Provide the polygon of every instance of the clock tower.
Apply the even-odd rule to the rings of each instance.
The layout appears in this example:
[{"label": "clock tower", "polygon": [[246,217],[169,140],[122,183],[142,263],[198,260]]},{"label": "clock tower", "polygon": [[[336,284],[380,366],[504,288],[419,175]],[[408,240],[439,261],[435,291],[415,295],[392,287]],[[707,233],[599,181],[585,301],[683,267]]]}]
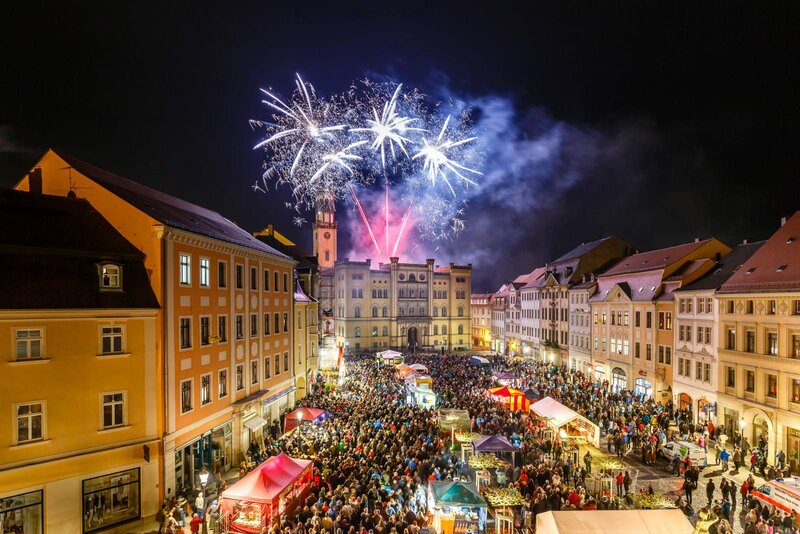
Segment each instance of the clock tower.
[{"label": "clock tower", "polygon": [[315,222],[313,228],[313,253],[317,258],[320,271],[321,270],[333,268],[337,257],[337,223],[334,219],[334,213],[332,205],[327,206],[323,205],[317,208]]}]

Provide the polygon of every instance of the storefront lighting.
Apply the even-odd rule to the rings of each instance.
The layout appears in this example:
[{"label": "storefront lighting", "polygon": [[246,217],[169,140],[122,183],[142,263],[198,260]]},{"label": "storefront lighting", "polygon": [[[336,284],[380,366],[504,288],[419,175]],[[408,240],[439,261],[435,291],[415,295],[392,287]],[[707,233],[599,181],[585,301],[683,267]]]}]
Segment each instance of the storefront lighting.
[{"label": "storefront lighting", "polygon": [[199,474],[199,478],[200,480],[201,486],[205,486],[206,485],[208,481],[209,475],[208,471],[203,467]]},{"label": "storefront lighting", "polygon": [[742,431],[746,426],[746,422],[744,418],[741,418],[739,422],[739,426]]}]

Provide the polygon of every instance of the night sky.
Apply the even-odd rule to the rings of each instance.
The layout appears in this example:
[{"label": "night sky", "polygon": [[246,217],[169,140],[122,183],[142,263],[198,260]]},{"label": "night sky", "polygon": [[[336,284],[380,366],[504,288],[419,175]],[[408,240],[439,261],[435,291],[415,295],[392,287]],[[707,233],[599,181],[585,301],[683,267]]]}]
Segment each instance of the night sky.
[{"label": "night sky", "polygon": [[[254,193],[251,186],[260,177],[263,154],[251,149],[261,136],[249,128],[248,119],[267,118],[258,89],[273,86],[288,95],[295,71],[312,81],[320,93],[338,92],[363,75],[387,75],[441,98],[456,96],[471,102],[500,101],[514,109],[512,146],[490,154],[485,164],[507,180],[473,198],[466,215],[468,228],[452,243],[420,245],[443,261],[474,262],[473,290],[488,290],[584,242],[617,233],[641,251],[714,235],[728,244],[766,238],[778,227],[779,219],[800,209],[800,32],[800,5],[796,2],[616,2],[598,2],[592,10],[582,2],[481,2],[482,7],[466,7],[466,2],[326,2],[262,2],[240,7],[238,2],[186,3],[181,9],[166,3],[78,3],[82,7],[24,2],[5,5],[0,23],[0,186],[13,186],[49,146],[59,147],[75,156],[148,185],[218,211],[251,231],[273,222],[310,249],[309,227],[295,228],[283,203],[288,191]],[[525,151],[547,147],[541,158],[530,158]],[[511,156],[521,158],[519,167],[508,164]]]}]

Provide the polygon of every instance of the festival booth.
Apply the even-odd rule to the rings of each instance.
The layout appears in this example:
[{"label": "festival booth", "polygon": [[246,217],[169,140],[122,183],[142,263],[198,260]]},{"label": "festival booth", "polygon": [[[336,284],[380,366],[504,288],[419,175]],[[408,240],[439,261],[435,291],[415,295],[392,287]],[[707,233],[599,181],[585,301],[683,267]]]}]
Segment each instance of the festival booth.
[{"label": "festival booth", "polygon": [[386,350],[377,353],[377,356],[384,366],[403,364],[403,357],[402,353],[392,350]]},{"label": "festival booth", "polygon": [[520,390],[506,386],[487,389],[488,393],[492,396],[499,402],[507,407],[511,411],[527,410],[530,406],[530,402],[523,392]]},{"label": "festival booth", "polygon": [[285,416],[284,423],[284,432],[289,432],[300,425],[305,422],[315,423],[320,422],[328,416],[328,412],[322,409],[301,407],[294,410]]},{"label": "festival booth", "polygon": [[265,461],[244,477],[222,492],[220,500],[223,527],[226,532],[253,534],[259,534],[267,529],[273,520],[277,521],[281,515],[287,512],[293,503],[303,498],[311,486],[313,474],[313,464],[312,460],[293,459],[282,453]]},{"label": "festival booth", "polygon": [[400,378],[404,378],[412,375],[416,375],[418,373],[412,368],[404,364],[400,364],[396,366],[396,371],[400,377]]},{"label": "festival booth", "polygon": [[417,363],[415,364],[411,364],[410,367],[416,371],[422,374],[428,374],[429,372],[428,368],[424,365]]},{"label": "festival booth", "polygon": [[498,372],[493,375],[493,378],[500,384],[504,386],[512,386],[516,385],[517,377],[513,374],[505,372]]},{"label": "festival booth", "polygon": [[513,467],[515,460],[516,447],[504,436],[498,434],[483,436],[473,442],[474,450],[476,454],[487,453],[511,453],[511,466]]},{"label": "festival booth", "polygon": [[439,409],[438,412],[440,431],[445,432],[464,431],[469,432],[471,429],[471,420],[468,410],[452,409]]},{"label": "festival booth", "polygon": [[491,364],[488,359],[478,356],[473,356],[468,359],[470,364],[478,366],[484,368],[490,368]]},{"label": "festival booth", "polygon": [[407,403],[413,405],[428,409],[433,409],[436,404],[436,394],[431,389],[422,387],[411,386],[407,386]]},{"label": "festival booth", "polygon": [[435,532],[439,534],[475,534],[485,531],[486,521],[487,503],[473,485],[464,482],[442,481],[431,481],[428,485],[428,503],[429,511],[433,516],[433,527]]},{"label": "festival booth", "polygon": [[562,439],[568,439],[578,437],[584,438],[589,443],[599,448],[600,444],[600,428],[588,419],[548,396],[530,405],[530,410],[539,418],[545,421],[548,427],[559,434]]},{"label": "festival booth", "polygon": [[615,534],[687,534],[694,532],[694,528],[682,511],[677,509],[670,510],[610,510],[550,511],[537,514],[535,530],[536,534],[570,534],[574,533]]}]

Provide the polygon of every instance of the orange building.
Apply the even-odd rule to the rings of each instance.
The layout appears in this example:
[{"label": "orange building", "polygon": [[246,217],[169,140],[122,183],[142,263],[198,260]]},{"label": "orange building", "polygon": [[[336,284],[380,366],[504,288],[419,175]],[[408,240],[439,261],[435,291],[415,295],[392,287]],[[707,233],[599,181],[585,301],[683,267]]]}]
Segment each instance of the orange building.
[{"label": "orange building", "polygon": [[161,309],[157,318],[157,352],[162,370],[158,385],[159,433],[162,437],[163,467],[161,497],[173,495],[178,487],[198,484],[201,470],[224,472],[238,465],[251,442],[261,440],[262,427],[294,404],[292,337],[293,260],[261,242],[219,214],[152,189],[59,152],[50,149],[15,188],[86,199],[123,236],[145,254],[145,268]]}]

